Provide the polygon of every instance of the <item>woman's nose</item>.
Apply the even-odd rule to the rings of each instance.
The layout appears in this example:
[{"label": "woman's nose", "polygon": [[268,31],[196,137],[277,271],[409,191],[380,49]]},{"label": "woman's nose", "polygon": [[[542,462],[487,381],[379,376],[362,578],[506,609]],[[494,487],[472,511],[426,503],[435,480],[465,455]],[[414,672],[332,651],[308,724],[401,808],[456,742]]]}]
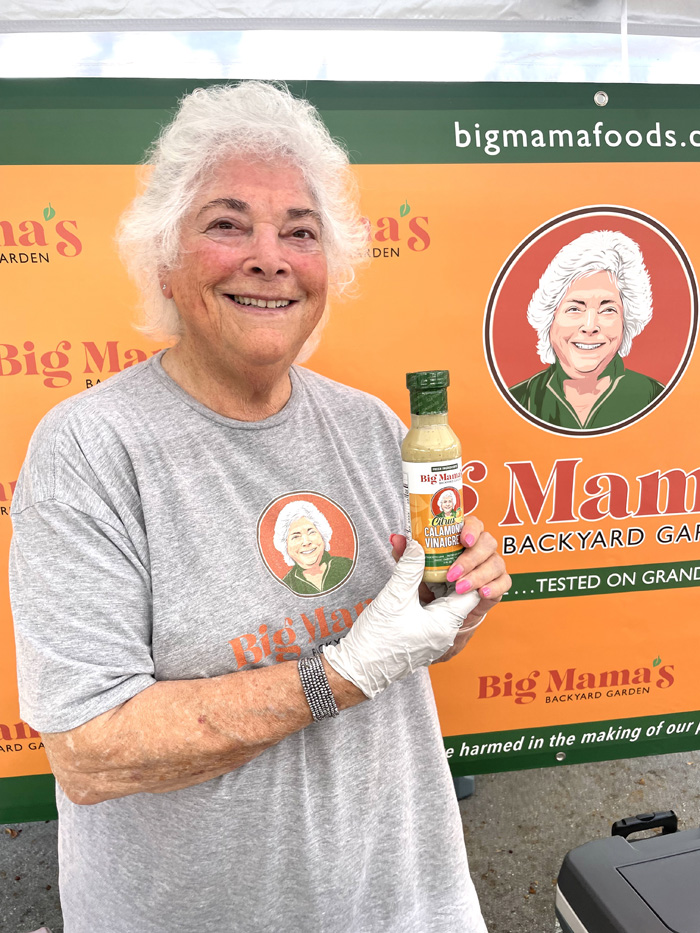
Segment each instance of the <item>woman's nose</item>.
[{"label": "woman's nose", "polygon": [[582,325],[582,329],[588,333],[596,332],[600,329],[597,312],[592,309],[591,310],[587,310]]},{"label": "woman's nose", "polygon": [[244,271],[255,276],[266,279],[272,279],[279,275],[287,275],[290,271],[290,265],[285,257],[278,230],[274,225],[265,223],[256,226],[250,239],[250,252],[243,265]]}]

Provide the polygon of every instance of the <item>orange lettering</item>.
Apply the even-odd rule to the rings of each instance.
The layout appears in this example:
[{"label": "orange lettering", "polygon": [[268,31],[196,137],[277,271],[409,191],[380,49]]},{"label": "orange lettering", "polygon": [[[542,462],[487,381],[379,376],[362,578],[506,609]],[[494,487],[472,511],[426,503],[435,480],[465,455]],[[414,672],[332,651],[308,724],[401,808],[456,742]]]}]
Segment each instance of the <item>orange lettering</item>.
[{"label": "orange lettering", "polygon": [[279,647],[274,654],[274,660],[278,663],[287,660],[291,660],[300,656],[301,652],[300,646],[296,644],[296,633],[290,624],[285,627],[273,633],[272,638],[274,645]]},{"label": "orange lettering", "polygon": [[352,627],[353,622],[351,614],[347,609],[342,608],[331,612],[331,619],[334,623],[332,629],[334,633],[339,633]]},{"label": "orange lettering", "polygon": [[252,634],[248,634],[229,640],[239,669],[249,664],[254,664],[259,663],[263,657],[262,649],[256,645],[256,637]]}]

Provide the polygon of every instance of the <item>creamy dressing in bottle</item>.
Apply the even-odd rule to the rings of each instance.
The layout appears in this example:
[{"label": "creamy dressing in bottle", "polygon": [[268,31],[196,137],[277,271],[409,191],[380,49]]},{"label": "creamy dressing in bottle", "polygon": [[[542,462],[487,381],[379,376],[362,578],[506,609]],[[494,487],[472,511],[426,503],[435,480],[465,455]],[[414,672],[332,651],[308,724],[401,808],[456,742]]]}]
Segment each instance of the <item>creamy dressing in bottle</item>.
[{"label": "creamy dressing in bottle", "polygon": [[448,371],[427,371],[407,374],[406,383],[410,393],[411,426],[401,448],[402,454],[406,534],[420,543],[426,553],[426,565],[423,579],[428,582],[445,582],[448,569],[463,550],[459,537],[463,525],[461,444],[448,423],[447,402]]}]

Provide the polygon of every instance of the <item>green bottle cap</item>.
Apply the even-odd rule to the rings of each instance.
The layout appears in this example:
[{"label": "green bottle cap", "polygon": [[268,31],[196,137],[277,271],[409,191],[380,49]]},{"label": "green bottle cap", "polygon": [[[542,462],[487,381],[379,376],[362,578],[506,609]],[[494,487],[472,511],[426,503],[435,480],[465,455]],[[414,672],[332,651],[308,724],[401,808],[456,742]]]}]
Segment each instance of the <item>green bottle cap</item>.
[{"label": "green bottle cap", "polygon": [[438,371],[425,371],[406,374],[406,384],[410,394],[410,407],[411,413],[421,415],[446,413],[448,409],[447,402],[447,388],[450,382],[449,371],[442,370]]}]

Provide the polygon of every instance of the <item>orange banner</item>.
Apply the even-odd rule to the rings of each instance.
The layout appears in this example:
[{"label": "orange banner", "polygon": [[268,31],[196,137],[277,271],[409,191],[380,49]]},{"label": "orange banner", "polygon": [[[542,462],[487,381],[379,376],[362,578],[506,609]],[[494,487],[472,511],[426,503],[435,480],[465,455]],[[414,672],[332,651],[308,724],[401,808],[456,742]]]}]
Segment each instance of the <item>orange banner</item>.
[{"label": "orange banner", "polygon": [[[697,323],[697,290],[692,266],[700,260],[695,163],[584,164],[360,165],[356,169],[373,231],[372,262],[360,278],[357,298],[337,304],[310,368],[383,398],[407,422],[406,372],[429,369],[450,369],[450,422],[463,443],[465,512],[475,512],[500,541],[515,587],[457,660],[432,671],[444,736],[456,737],[450,759],[457,772],[521,766],[529,739],[541,728],[692,712],[698,708],[694,660],[698,647],[694,614],[700,503],[697,443],[691,419],[700,395],[700,374],[692,353]],[[117,218],[136,190],[133,165],[0,166],[3,195],[0,255],[4,308],[0,371],[5,440],[0,453],[0,533],[5,556],[10,542],[9,503],[32,429],[49,407],[159,350],[131,327],[137,298],[115,255],[112,238]],[[528,310],[547,270],[569,245],[601,229],[636,243],[649,276],[653,313],[624,357],[624,372],[611,372],[603,399],[571,398],[566,382],[544,384],[557,365],[543,362]],[[554,357],[585,367],[595,354],[613,350],[624,337],[613,320],[615,302],[629,300],[622,284],[612,297],[592,276],[587,293],[567,293],[572,305],[552,340]],[[0,778],[48,771],[40,740],[19,719],[7,583],[2,574],[0,628]],[[583,338],[571,338],[571,321],[593,303],[609,317]],[[473,754],[478,735],[512,733],[512,748]],[[616,381],[632,372],[640,376],[618,407]],[[556,745],[544,745],[539,763],[555,762]],[[628,754],[645,754],[641,744],[629,736]],[[606,740],[587,740],[599,758]]]}]

